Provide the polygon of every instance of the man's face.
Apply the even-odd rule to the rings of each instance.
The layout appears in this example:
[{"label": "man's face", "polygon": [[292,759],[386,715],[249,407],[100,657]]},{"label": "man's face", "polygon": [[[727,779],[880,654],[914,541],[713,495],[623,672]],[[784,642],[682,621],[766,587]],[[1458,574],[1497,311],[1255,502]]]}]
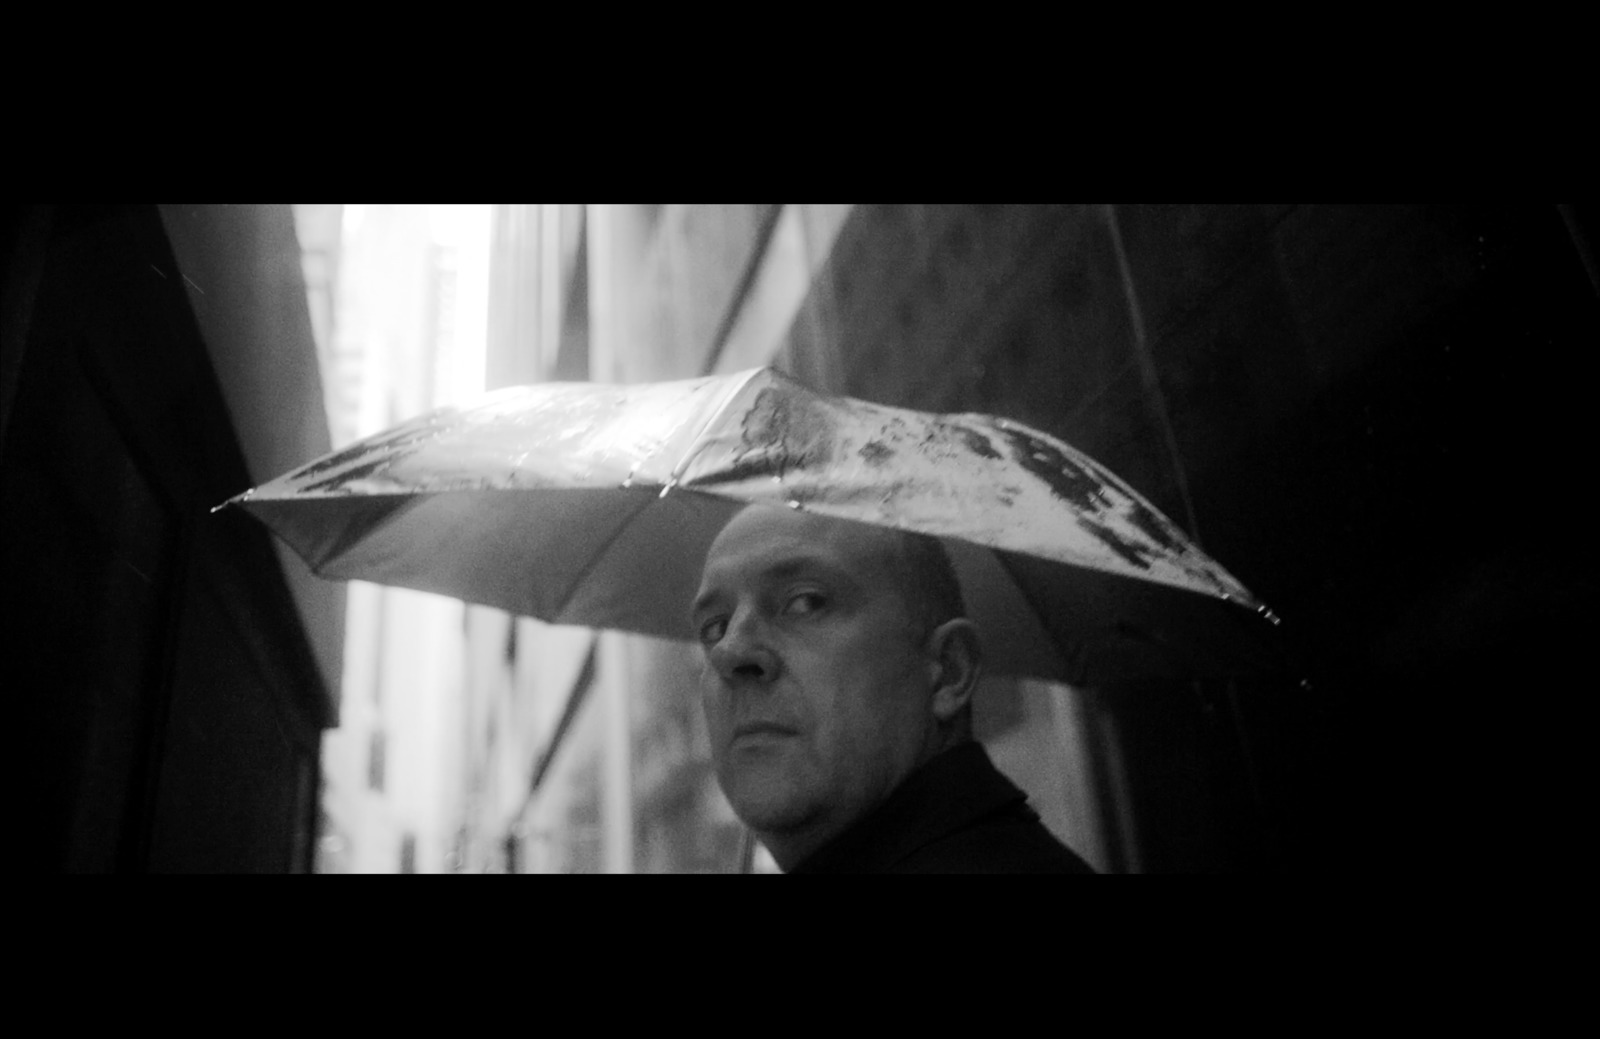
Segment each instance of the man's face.
[{"label": "man's face", "polygon": [[928,755],[936,730],[930,709],[934,670],[904,595],[896,534],[867,527],[841,524],[787,509],[751,506],[736,516],[711,547],[693,616],[708,661],[702,690],[714,762],[721,786],[740,817],[757,832],[782,833],[803,830],[834,832],[881,801]]}]

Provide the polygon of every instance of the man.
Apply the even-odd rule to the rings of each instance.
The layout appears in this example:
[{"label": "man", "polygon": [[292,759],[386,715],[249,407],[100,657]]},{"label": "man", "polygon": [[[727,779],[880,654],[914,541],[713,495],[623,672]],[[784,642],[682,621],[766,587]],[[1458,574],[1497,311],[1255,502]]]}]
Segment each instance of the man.
[{"label": "man", "polygon": [[971,736],[971,699],[982,665],[976,627],[966,618],[954,572],[936,539],[828,519],[780,507],[753,505],[740,512],[712,543],[694,607],[694,620],[705,655],[704,701],[717,777],[732,806],[786,872],[1093,872],[1050,834],[1025,803],[1025,795],[1001,775]]}]

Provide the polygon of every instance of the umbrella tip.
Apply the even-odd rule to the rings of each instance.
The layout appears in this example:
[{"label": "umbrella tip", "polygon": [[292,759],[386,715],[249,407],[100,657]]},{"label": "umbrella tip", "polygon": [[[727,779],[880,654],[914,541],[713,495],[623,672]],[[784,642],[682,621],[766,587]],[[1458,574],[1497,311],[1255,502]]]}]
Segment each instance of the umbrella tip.
[{"label": "umbrella tip", "polygon": [[256,492],[256,488],[251,488],[233,497],[214,507],[209,510],[210,514],[214,514],[230,505],[242,502],[250,498]]}]

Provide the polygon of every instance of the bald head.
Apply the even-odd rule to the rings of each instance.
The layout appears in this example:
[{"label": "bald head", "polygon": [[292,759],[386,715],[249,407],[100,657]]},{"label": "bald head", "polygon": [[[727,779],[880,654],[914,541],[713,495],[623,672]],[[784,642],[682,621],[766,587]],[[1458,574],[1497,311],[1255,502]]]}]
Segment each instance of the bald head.
[{"label": "bald head", "polygon": [[730,544],[751,538],[765,539],[780,531],[793,531],[799,538],[829,538],[848,545],[860,556],[873,559],[874,567],[890,578],[893,592],[898,596],[918,634],[925,635],[948,620],[968,616],[959,580],[946,548],[937,537],[894,528],[855,523],[793,509],[757,504],[745,506],[719,535],[708,555],[708,561]]},{"label": "bald head", "polygon": [[962,616],[961,590],[938,540],[769,506],[751,506],[735,516],[709,550],[693,618],[707,660],[704,701],[718,778],[738,814],[756,831],[785,868],[880,802],[918,765],[970,734],[968,705],[980,665],[976,631]]}]

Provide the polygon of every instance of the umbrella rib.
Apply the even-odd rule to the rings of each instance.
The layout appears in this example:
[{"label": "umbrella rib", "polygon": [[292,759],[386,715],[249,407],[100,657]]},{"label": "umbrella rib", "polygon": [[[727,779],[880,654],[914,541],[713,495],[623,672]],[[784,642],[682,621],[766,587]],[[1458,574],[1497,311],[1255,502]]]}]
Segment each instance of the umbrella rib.
[{"label": "umbrella rib", "polygon": [[1060,654],[1067,672],[1067,684],[1083,685],[1087,674],[1086,648],[1075,640],[1064,640],[1052,629],[1047,611],[1043,609],[1029,583],[1022,580],[1007,551],[996,549],[994,553],[996,560],[1012,580],[1026,605],[1039,623],[1041,629]]},{"label": "umbrella rib", "polygon": [[[314,561],[289,538],[283,538],[305,558],[313,573],[319,576],[328,576],[324,571],[331,565],[337,563],[349,550],[395,522],[398,518],[418,507],[423,501],[416,496],[408,494],[372,496],[371,501],[387,500],[382,502],[382,513],[375,518],[364,520],[357,527],[345,526],[317,553]],[[349,501],[346,496],[334,498],[318,499],[324,501]]]},{"label": "umbrella rib", "polygon": [[654,494],[647,491],[634,495],[642,500],[642,505],[634,510],[611,534],[597,551],[590,554],[583,567],[568,586],[561,598],[556,611],[556,617],[564,614],[574,597],[597,565],[609,552],[611,548],[639,517],[657,498]]},{"label": "umbrella rib", "polygon": [[748,384],[765,372],[766,368],[758,368],[749,372],[732,387],[717,405],[689,445],[684,454],[675,464],[670,474],[667,487],[673,487],[692,461],[708,444],[708,431],[716,426]]}]

